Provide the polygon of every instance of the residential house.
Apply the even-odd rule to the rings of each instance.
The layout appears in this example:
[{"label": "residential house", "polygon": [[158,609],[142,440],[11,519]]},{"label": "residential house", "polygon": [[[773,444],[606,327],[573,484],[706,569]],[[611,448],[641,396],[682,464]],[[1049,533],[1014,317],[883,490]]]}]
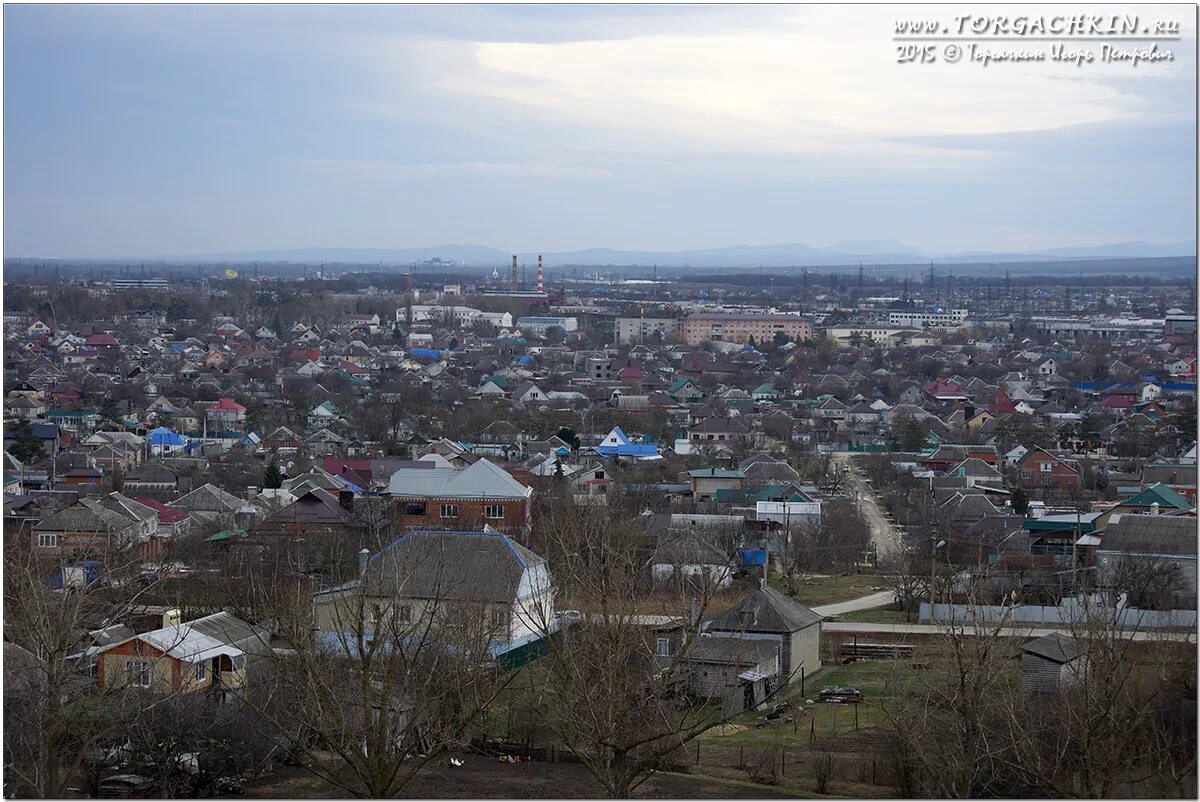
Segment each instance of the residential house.
[{"label": "residential house", "polygon": [[743,471],[711,468],[693,470],[688,472],[690,490],[695,501],[700,502],[712,501],[716,498],[718,491],[727,490],[744,491],[746,478]]},{"label": "residential house", "polygon": [[[368,556],[364,553],[358,578],[313,596],[314,621],[319,630],[335,639],[362,630],[373,635],[376,623],[386,621],[418,633],[449,620],[478,623],[478,636],[486,639],[492,658],[516,663],[544,637],[554,631],[554,595],[547,561],[501,532],[488,529],[480,531],[441,531],[419,530],[408,533],[380,551]],[[365,622],[360,610],[370,611]]]},{"label": "residential house", "polygon": [[101,648],[97,656],[97,685],[102,688],[142,689],[162,694],[212,692],[227,700],[233,700],[244,691],[258,663],[284,653],[286,649],[267,628],[248,623],[228,612],[224,611],[190,621],[139,634]]},{"label": "residential house", "polygon": [[1080,470],[1075,462],[1057,456],[1039,447],[1033,447],[1017,461],[1018,483],[1023,489],[1065,489],[1078,488],[1080,484]]},{"label": "residential house", "polygon": [[400,468],[391,475],[386,494],[393,499],[400,521],[409,526],[427,526],[434,525],[458,528],[488,525],[511,534],[524,533],[530,524],[532,489],[518,481],[506,471],[484,458],[462,469],[434,468]]},{"label": "residential house", "polygon": [[1162,574],[1164,579],[1154,585],[1170,585],[1167,572],[1176,572],[1177,579],[1174,587],[1169,587],[1173,608],[1195,609],[1197,586],[1197,556],[1196,517],[1183,515],[1158,515],[1114,514],[1109,519],[1094,553],[1102,584],[1108,584],[1122,574],[1140,567],[1147,580],[1155,572]]},{"label": "residential house", "polygon": [[33,545],[38,559],[55,561],[105,558],[145,543],[157,534],[158,521],[155,512],[119,493],[114,492],[99,498],[83,498],[32,526]]},{"label": "residential house", "polygon": [[773,643],[779,657],[780,680],[785,683],[800,678],[802,669],[808,675],[820,668],[820,634],[823,617],[768,586],[763,585],[736,603],[727,610],[708,619],[702,624],[705,634],[710,636],[764,641]]}]

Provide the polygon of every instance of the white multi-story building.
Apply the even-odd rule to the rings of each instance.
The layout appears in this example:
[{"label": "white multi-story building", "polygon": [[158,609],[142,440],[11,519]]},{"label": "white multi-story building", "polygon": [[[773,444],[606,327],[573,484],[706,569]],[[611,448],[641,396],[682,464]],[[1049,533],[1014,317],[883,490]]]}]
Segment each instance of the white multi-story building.
[{"label": "white multi-story building", "polygon": [[617,343],[640,343],[658,337],[665,340],[678,334],[680,329],[680,320],[676,318],[660,318],[622,317],[615,320],[615,335]]},{"label": "white multi-story building", "polygon": [[920,311],[916,312],[902,311],[890,311],[888,321],[890,325],[908,328],[957,327],[962,326],[968,315],[968,309],[952,309],[941,311]]},{"label": "white multi-story building", "polygon": [[[485,312],[471,307],[452,305],[425,305],[415,304],[411,306],[412,322],[427,322],[461,326],[470,326],[477,322],[486,322],[501,328],[511,328],[513,324],[512,314],[508,312]],[[396,310],[396,320],[400,323],[405,322],[408,312],[406,307],[402,306]]]},{"label": "white multi-story building", "polygon": [[578,329],[578,319],[573,317],[527,316],[517,318],[516,325],[522,332],[534,334],[543,337],[550,328],[557,327],[568,333]]}]

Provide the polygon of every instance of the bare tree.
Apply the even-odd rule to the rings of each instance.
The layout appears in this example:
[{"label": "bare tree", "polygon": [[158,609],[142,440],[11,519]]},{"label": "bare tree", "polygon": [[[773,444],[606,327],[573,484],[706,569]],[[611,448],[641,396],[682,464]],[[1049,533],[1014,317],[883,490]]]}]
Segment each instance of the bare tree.
[{"label": "bare tree", "polygon": [[[248,703],[275,738],[281,739],[311,773],[348,794],[365,798],[395,797],[429,761],[467,740],[470,728],[511,679],[499,671],[489,651],[496,625],[480,604],[469,600],[469,587],[455,565],[408,564],[404,569],[407,578],[417,571],[446,572],[440,591],[419,603],[365,581],[352,582],[326,591],[313,621],[300,614],[284,623],[292,654],[265,667]],[[396,577],[387,587],[403,588],[406,577]]]},{"label": "bare tree", "polygon": [[[647,620],[641,614],[647,579],[641,547],[644,536],[635,522],[588,514],[565,503],[555,506],[551,515],[541,521],[537,533],[554,565],[556,597],[577,608],[581,618],[559,632],[554,621],[544,622],[548,652],[544,659],[546,680],[538,695],[542,723],[575,755],[612,798],[627,798],[654,771],[668,764],[671,756],[699,735],[725,721],[733,714],[700,693],[688,662],[700,642],[700,619],[714,598],[718,584],[701,577],[656,607],[665,617]],[[673,634],[660,640],[654,621],[664,621]]]}]

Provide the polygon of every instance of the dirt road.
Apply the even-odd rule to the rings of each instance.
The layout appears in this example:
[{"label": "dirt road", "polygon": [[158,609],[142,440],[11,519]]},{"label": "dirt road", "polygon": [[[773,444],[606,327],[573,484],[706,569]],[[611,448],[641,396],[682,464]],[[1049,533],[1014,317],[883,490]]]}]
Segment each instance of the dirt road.
[{"label": "dirt road", "polygon": [[862,514],[866,519],[870,529],[871,537],[880,558],[892,550],[898,542],[898,534],[883,512],[873,489],[864,476],[851,459],[851,452],[834,452],[831,456],[834,464],[840,469],[844,466],[849,468],[848,479],[850,494],[857,496]]}]

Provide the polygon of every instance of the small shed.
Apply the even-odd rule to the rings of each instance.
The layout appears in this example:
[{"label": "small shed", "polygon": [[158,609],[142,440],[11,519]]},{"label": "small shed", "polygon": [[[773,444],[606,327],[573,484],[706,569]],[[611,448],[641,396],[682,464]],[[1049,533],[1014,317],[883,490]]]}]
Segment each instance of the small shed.
[{"label": "small shed", "polygon": [[1086,678],[1086,661],[1084,648],[1077,639],[1057,633],[1052,633],[1023,644],[1021,656],[1021,686],[1023,691],[1030,693],[1059,693]]}]

